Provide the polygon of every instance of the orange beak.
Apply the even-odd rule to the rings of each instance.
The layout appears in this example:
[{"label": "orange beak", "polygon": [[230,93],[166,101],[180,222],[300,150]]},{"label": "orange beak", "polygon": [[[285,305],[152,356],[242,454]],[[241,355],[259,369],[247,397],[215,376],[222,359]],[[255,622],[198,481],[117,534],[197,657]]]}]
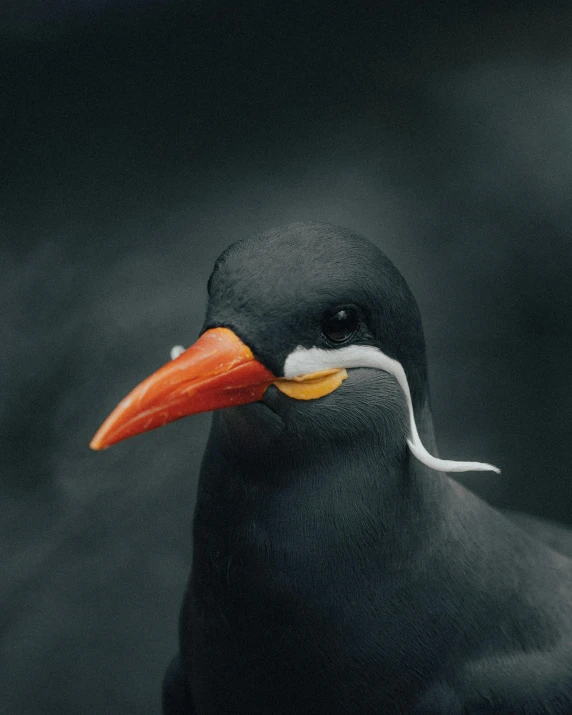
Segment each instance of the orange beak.
[{"label": "orange beak", "polygon": [[117,442],[164,425],[188,415],[260,401],[268,386],[276,380],[275,375],[255,359],[251,350],[228,328],[215,328],[206,331],[194,345],[139,384],[127,397],[123,399],[103,423],[90,443],[90,447],[95,450],[104,449]]}]

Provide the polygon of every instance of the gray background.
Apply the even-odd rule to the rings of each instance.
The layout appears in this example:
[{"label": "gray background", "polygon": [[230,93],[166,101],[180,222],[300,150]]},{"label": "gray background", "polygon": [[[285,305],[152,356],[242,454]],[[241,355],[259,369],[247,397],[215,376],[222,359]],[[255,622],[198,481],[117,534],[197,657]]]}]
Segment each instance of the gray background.
[{"label": "gray background", "polygon": [[177,614],[191,559],[191,520],[198,467],[209,423],[208,415],[192,417],[97,454],[86,447],[97,426],[125,393],[168,358],[171,345],[192,343],[202,322],[208,274],[219,252],[234,239],[293,220],[323,220],[351,227],[376,241],[401,269],[418,298],[425,325],[437,435],[442,457],[489,461],[502,467],[503,475],[469,474],[459,478],[493,503],[571,523],[572,201],[572,13],[557,3],[358,3],[166,2],[29,2],[0,6],[1,72],[1,409],[0,708],[1,713],[157,713],[162,669],[175,650]]}]

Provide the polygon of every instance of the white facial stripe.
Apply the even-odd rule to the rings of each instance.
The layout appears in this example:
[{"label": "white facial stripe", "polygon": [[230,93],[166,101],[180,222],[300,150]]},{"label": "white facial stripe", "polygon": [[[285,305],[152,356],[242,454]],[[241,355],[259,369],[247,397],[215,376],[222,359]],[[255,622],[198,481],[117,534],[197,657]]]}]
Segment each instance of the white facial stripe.
[{"label": "white facial stripe", "polygon": [[405,395],[410,419],[410,436],[407,443],[413,455],[421,462],[433,470],[446,472],[485,471],[501,472],[498,468],[486,463],[445,460],[438,459],[427,452],[420,439],[415,421],[410,390],[405,372],[401,364],[373,346],[353,345],[331,350],[325,350],[314,347],[309,349],[298,346],[286,359],[284,366],[284,376],[288,378],[332,368],[349,368],[366,367],[384,370],[396,378]]}]

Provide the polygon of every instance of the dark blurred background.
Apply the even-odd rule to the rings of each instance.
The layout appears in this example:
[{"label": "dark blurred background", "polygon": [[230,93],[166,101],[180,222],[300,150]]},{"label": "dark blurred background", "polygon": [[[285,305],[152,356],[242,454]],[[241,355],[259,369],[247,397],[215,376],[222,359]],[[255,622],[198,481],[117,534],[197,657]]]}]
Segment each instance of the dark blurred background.
[{"label": "dark blurred background", "polygon": [[126,0],[23,0],[0,6],[1,398],[0,712],[10,715],[49,713],[158,713],[161,673],[175,649],[178,610],[191,561],[191,521],[198,468],[209,424],[208,415],[195,416],[96,454],[87,444],[102,420],[128,390],[169,358],[170,346],[194,341],[203,317],[208,274],[219,252],[234,239],[294,220],[322,220],[350,227],[376,241],[401,269],[417,296],[425,324],[437,434],[442,457],[489,461],[502,467],[503,475],[466,474],[459,479],[496,505],[572,523],[572,279],[572,12],[568,3],[398,2],[161,2]]}]

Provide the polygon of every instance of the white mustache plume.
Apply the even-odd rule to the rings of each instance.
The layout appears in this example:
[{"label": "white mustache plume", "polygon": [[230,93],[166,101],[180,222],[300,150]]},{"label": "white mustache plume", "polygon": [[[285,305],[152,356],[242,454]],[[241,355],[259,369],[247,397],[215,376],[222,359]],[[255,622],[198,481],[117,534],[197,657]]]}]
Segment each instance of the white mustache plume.
[{"label": "white mustache plume", "polygon": [[353,345],[332,350],[325,350],[313,347],[308,349],[299,346],[287,358],[284,365],[284,376],[288,378],[327,369],[361,367],[380,369],[393,375],[397,380],[406,397],[410,422],[410,435],[406,442],[412,454],[422,463],[434,470],[445,472],[490,471],[500,473],[500,469],[490,464],[478,462],[449,460],[440,459],[430,454],[421,442],[415,421],[410,390],[405,372],[401,364],[372,346]]}]

